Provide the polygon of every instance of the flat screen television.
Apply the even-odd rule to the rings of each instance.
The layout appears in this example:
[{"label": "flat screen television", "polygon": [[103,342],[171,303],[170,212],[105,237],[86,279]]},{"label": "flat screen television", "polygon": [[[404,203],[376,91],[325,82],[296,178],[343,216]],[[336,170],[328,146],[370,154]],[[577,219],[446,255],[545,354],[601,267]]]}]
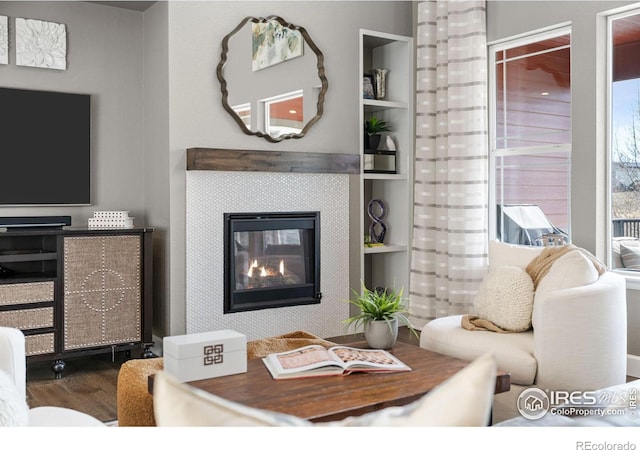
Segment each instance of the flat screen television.
[{"label": "flat screen television", "polygon": [[87,205],[91,203],[91,95],[20,89],[0,88],[0,206],[37,205]]}]

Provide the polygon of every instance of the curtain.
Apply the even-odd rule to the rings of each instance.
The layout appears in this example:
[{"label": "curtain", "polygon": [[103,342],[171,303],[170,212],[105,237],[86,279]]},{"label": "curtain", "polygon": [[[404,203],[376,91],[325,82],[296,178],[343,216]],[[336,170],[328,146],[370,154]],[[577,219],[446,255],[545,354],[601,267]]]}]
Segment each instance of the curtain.
[{"label": "curtain", "polygon": [[416,80],[416,145],[413,234],[409,302],[412,325],[421,327],[433,318],[450,315],[471,313],[474,295],[487,269],[488,225],[487,220],[488,198],[487,61],[485,1],[437,0],[418,4]]}]

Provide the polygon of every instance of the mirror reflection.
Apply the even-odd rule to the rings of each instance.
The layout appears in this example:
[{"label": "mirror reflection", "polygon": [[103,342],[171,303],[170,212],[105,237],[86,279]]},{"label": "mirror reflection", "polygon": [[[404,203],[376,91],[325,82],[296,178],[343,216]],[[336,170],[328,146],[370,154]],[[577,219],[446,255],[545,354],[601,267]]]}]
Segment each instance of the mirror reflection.
[{"label": "mirror reflection", "polygon": [[246,17],[223,41],[223,49],[217,73],[221,85],[223,106],[231,115],[245,133],[262,137],[272,142],[278,142],[284,139],[303,137],[309,129],[322,115],[324,98],[328,84],[324,73],[323,56],[304,28],[285,22],[282,18],[271,16],[267,18]]}]

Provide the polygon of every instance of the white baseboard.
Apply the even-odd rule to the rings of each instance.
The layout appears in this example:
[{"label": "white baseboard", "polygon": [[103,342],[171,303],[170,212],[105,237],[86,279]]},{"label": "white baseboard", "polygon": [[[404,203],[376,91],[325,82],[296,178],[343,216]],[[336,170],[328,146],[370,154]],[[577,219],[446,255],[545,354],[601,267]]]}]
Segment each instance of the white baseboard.
[{"label": "white baseboard", "polygon": [[628,354],[627,357],[627,375],[637,378],[640,378],[640,356]]},{"label": "white baseboard", "polygon": [[155,355],[160,357],[163,356],[163,338],[159,337],[155,335],[152,335],[152,339],[154,342],[154,344],[150,349]]}]

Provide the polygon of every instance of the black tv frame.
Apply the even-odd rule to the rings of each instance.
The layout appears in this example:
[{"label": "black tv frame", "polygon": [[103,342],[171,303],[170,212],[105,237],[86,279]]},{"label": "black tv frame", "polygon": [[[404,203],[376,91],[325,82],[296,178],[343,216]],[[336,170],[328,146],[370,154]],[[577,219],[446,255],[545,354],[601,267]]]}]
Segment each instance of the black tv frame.
[{"label": "black tv frame", "polygon": [[92,96],[88,94],[31,89],[0,87],[0,122],[3,130],[0,137],[0,206],[89,206],[92,200]]}]

